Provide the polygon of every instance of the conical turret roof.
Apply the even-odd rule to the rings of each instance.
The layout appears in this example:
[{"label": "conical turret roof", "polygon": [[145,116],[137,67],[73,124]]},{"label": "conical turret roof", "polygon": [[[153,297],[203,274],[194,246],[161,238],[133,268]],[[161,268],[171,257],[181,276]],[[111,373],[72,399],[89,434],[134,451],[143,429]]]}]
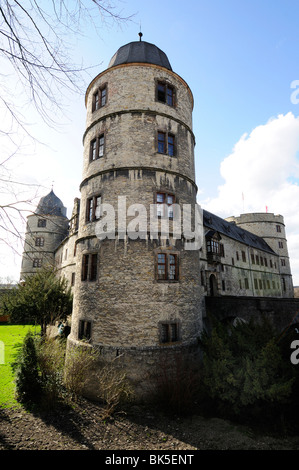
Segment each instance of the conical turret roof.
[{"label": "conical turret roof", "polygon": [[54,194],[53,189],[52,189],[49,194],[48,194],[40,199],[37,209],[35,213],[39,215],[50,215],[61,216],[66,217],[66,209],[63,204],[61,200]]},{"label": "conical turret roof", "polygon": [[166,68],[172,71],[172,68],[169,61],[167,55],[163,51],[153,44],[143,41],[135,41],[127,44],[119,48],[110,61],[108,68],[118,65],[132,63],[146,63],[158,65]]}]

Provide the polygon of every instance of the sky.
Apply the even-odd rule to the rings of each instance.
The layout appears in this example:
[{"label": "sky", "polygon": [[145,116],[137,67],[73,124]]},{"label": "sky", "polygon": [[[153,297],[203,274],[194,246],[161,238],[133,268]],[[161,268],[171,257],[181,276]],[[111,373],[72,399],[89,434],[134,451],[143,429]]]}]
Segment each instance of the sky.
[{"label": "sky", "polygon": [[[196,180],[198,188],[198,204],[222,217],[236,216],[249,212],[267,212],[284,215],[294,285],[299,285],[299,36],[298,20],[299,6],[298,0],[191,0],[184,2],[177,0],[152,1],[123,0],[114,2],[116,10],[126,17],[133,15],[130,21],[117,24],[109,21],[103,25],[100,17],[93,16],[98,28],[97,32],[88,22],[81,24],[81,33],[69,39],[69,54],[73,60],[91,68],[79,94],[62,88],[59,99],[64,113],[55,115],[58,125],[48,127],[29,104],[23,110],[35,142],[18,132],[19,146],[15,148],[1,175],[23,184],[14,186],[16,200],[24,198],[29,194],[33,197],[32,206],[53,187],[56,195],[62,200],[70,215],[75,197],[80,197],[79,187],[82,177],[83,136],[86,116],[84,97],[87,86],[96,75],[107,68],[110,60],[120,46],[139,39],[138,34],[141,28],[144,41],[155,44],[167,54],[173,70],[187,82],[194,96],[193,129],[196,140],[195,152]],[[22,247],[12,236],[10,245],[0,241],[0,280],[19,278]],[[0,134],[0,143],[3,155],[11,153],[11,142],[7,135]],[[4,62],[0,62],[0,81],[9,88],[11,75],[3,73]],[[0,196],[4,202],[11,196],[2,182]],[[0,118],[8,125],[4,112],[0,109]],[[20,230],[25,231],[25,218]]]}]

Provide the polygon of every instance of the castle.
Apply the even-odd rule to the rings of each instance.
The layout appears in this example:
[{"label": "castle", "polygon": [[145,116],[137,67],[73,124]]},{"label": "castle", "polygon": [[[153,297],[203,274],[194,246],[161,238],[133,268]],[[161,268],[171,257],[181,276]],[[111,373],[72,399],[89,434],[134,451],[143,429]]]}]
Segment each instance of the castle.
[{"label": "castle", "polygon": [[59,273],[67,278],[73,290],[74,298],[69,346],[97,347],[106,361],[119,357],[136,384],[142,387],[145,377],[163,354],[191,354],[197,349],[198,339],[204,325],[206,298],[293,299],[294,293],[283,216],[269,213],[254,213],[223,219],[197,206],[194,155],[195,137],[192,130],[193,95],[187,83],[173,71],[166,54],[153,44],[143,41],[139,40],[122,46],[112,58],[107,69],[95,77],[87,88],[85,101],[87,110],[86,127],[83,137],[83,177],[80,185],[81,197],[75,199],[72,215],[69,221],[62,202],[52,191],[41,199],[35,213],[28,217],[21,273],[21,279],[47,264],[55,265]]}]

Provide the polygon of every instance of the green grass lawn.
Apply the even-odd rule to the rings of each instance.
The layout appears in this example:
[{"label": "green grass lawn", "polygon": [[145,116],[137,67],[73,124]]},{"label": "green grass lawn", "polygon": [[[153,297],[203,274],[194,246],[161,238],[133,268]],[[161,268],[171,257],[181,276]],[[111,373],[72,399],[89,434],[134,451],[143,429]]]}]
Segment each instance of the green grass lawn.
[{"label": "green grass lawn", "polygon": [[29,325],[15,325],[5,324],[0,326],[0,408],[18,406],[18,402],[14,398],[14,378],[11,365],[13,363],[19,347],[23,342],[23,340],[28,330],[32,330],[34,332],[39,333],[40,329],[37,325],[37,327]]}]

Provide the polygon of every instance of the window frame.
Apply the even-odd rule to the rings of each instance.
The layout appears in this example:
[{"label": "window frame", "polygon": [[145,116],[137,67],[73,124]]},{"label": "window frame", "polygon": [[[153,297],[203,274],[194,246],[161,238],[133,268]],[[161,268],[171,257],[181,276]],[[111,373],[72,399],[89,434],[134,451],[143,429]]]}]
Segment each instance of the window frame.
[{"label": "window frame", "polygon": [[92,326],[92,322],[88,320],[84,319],[79,319],[78,330],[78,340],[82,340],[89,341],[91,340]]},{"label": "window frame", "polygon": [[175,87],[171,84],[163,80],[157,80],[156,87],[156,100],[161,103],[165,104],[173,108],[176,107],[176,91]]},{"label": "window frame", "polygon": [[45,241],[44,237],[36,237],[35,240],[35,246],[39,247],[43,247],[44,245],[44,241]]},{"label": "window frame", "polygon": [[42,265],[42,258],[34,258],[33,261],[33,268],[40,268]]},{"label": "window frame", "polygon": [[164,345],[169,344],[177,343],[177,342],[181,341],[181,333],[180,322],[178,321],[162,321],[160,322],[159,323],[159,343]]},{"label": "window frame", "polygon": [[42,228],[46,227],[47,223],[47,220],[43,218],[39,218],[38,221],[37,226]]},{"label": "window frame", "polygon": [[98,275],[98,253],[83,253],[81,261],[81,281],[84,282],[93,282],[97,281]]},{"label": "window frame", "polygon": [[[87,223],[95,222],[99,220],[101,216],[96,214],[98,206],[99,208],[101,204],[101,198],[102,200],[101,194],[97,194],[87,198],[86,203],[86,216],[85,218]],[[100,202],[97,201],[100,200]]]},{"label": "window frame", "polygon": [[103,132],[98,135],[91,140],[90,142],[89,157],[89,161],[90,163],[99,159],[103,157],[105,152],[105,133]]},{"label": "window frame", "polygon": [[[171,252],[172,253],[160,252],[156,254],[156,280],[159,282],[179,282],[179,254]],[[163,267],[163,269],[160,268]]]},{"label": "window frame", "polygon": [[[157,153],[161,155],[167,155],[171,157],[176,157],[176,137],[174,133],[160,130],[158,130],[157,133]],[[170,142],[170,139],[172,139],[172,142]]]},{"label": "window frame", "polygon": [[[166,218],[172,220],[173,220],[174,216],[173,205],[176,204],[176,198],[174,194],[173,193],[169,193],[162,191],[157,191],[155,194],[155,200],[154,204],[157,206],[156,209],[156,216],[159,218]],[[158,201],[158,196],[162,196],[163,200],[164,201]],[[168,202],[169,198],[173,198],[171,203]],[[161,214],[159,210],[159,209],[161,206]],[[164,212],[167,207],[167,213]]]},{"label": "window frame", "polygon": [[106,105],[107,104],[108,94],[108,90],[107,83],[106,83],[102,85],[93,93],[92,102],[92,112],[94,112],[100,109]]}]

